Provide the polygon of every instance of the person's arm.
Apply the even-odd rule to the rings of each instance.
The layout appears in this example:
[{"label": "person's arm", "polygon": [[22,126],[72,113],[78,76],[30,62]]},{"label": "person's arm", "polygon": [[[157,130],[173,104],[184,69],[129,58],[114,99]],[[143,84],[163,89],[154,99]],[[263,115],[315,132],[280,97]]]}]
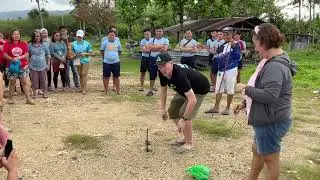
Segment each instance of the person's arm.
[{"label": "person's arm", "polygon": [[107,42],[105,41],[103,41],[102,45],[101,43],[100,52],[102,57],[104,58],[104,51],[106,47]]},{"label": "person's arm", "polygon": [[52,42],[49,46],[51,56],[55,58],[56,59],[60,60],[61,59],[59,55],[54,51],[54,45]]},{"label": "person's arm", "polygon": [[85,53],[81,53],[85,56],[92,56],[93,55],[91,43],[90,45],[89,42]]},{"label": "person's arm", "polygon": [[149,41],[148,47],[147,48],[151,50],[149,51],[160,51],[163,46],[163,44],[154,44],[154,38],[151,38]]},{"label": "person's arm", "polygon": [[10,154],[8,158],[4,157],[1,158],[1,165],[3,165],[7,171],[8,172],[7,179],[8,180],[17,180],[18,178],[18,161],[15,149],[13,149]]},{"label": "person's arm", "polygon": [[62,56],[65,57],[66,57],[67,53],[67,48],[66,43],[63,43],[63,50],[62,54],[63,52]]},{"label": "person's arm", "polygon": [[245,89],[245,94],[251,98],[252,98],[252,100],[262,104],[269,104],[273,103],[278,100],[280,93],[283,81],[283,72],[284,74],[282,67],[276,62],[271,62],[267,64],[266,65],[265,70],[263,75],[261,77],[261,84],[262,88],[261,89],[249,86],[248,85]]},{"label": "person's arm", "polygon": [[150,53],[150,49],[149,51],[147,44],[146,46],[146,42],[142,42],[142,40],[140,44],[142,46],[140,48],[142,52],[146,53]]},{"label": "person's arm", "polygon": [[122,53],[122,48],[121,43],[119,43],[118,48],[119,57]]},{"label": "person's arm", "polygon": [[187,100],[187,104],[186,109],[183,115],[184,118],[189,118],[192,114],[196,105],[197,101],[196,97],[192,89],[188,90],[190,91],[185,92],[185,93]]},{"label": "person's arm", "polygon": [[161,49],[159,50],[162,52],[167,52],[168,50],[169,44],[169,40],[167,39],[165,39],[164,43]]},{"label": "person's arm", "polygon": [[167,92],[167,86],[162,86],[160,92],[160,108],[162,111],[163,113],[165,110],[166,106]]}]

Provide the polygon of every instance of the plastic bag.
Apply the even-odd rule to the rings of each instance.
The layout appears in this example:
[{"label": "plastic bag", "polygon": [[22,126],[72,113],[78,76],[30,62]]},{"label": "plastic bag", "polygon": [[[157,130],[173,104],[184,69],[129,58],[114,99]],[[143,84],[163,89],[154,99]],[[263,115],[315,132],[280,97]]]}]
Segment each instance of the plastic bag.
[{"label": "plastic bag", "polygon": [[196,166],[189,167],[186,171],[186,173],[190,175],[197,180],[208,180],[210,176],[211,172],[211,169],[209,167],[202,165],[194,165]]},{"label": "plastic bag", "polygon": [[12,61],[10,62],[8,71],[11,73],[19,73],[20,72],[20,68],[21,62],[20,60],[16,61]]}]

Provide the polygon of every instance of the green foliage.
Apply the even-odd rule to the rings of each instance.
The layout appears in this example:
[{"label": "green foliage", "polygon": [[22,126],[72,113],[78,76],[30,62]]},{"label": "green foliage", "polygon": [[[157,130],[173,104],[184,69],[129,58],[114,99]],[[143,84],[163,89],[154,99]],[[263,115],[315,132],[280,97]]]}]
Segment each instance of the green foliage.
[{"label": "green foliage", "polygon": [[[39,29],[41,26],[40,21],[35,20],[31,19],[22,19],[20,20],[1,20],[0,23],[1,24],[0,28],[0,32],[9,32],[13,29],[17,28],[20,29],[22,37],[23,36],[29,36],[34,29]],[[58,26],[62,25],[62,23],[61,16],[50,16],[44,20],[44,27],[49,30],[49,35],[54,31],[56,30]],[[76,31],[78,28],[78,24],[75,19],[70,15],[66,15],[68,16],[64,16],[64,24],[68,26],[71,32],[72,31]]]},{"label": "green foliage", "polygon": [[226,137],[239,138],[242,132],[241,131],[241,130],[235,127],[231,127],[233,126],[231,124],[229,128],[225,123],[214,122],[216,121],[200,120],[194,120],[193,123],[193,128],[198,131],[205,134],[211,135],[215,137]]}]

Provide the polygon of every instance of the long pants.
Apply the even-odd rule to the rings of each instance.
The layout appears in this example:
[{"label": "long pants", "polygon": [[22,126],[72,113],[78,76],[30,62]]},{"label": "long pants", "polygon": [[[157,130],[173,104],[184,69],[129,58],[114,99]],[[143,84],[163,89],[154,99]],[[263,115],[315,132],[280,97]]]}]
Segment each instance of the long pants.
[{"label": "long pants", "polygon": [[73,80],[75,87],[79,88],[80,87],[79,80],[79,75],[77,69],[74,65],[73,62],[75,61],[71,60],[67,60],[66,65],[67,63],[66,72],[66,86],[69,87],[70,87],[71,84],[70,79],[69,73],[70,71],[70,67],[73,75]]},{"label": "long pants", "polygon": [[47,90],[47,74],[46,70],[40,71],[38,71],[30,70],[30,76],[32,85],[31,85],[33,90],[42,89],[45,93]]},{"label": "long pants", "polygon": [[65,76],[65,69],[62,69],[58,72],[54,72],[53,82],[56,89],[58,86],[58,78],[60,72],[61,82],[62,80],[62,86],[65,87],[66,87]]},{"label": "long pants", "polygon": [[52,68],[51,59],[50,61],[49,65],[50,63],[49,68],[50,68],[47,72],[47,77],[48,87],[52,86],[51,85],[52,79]]}]

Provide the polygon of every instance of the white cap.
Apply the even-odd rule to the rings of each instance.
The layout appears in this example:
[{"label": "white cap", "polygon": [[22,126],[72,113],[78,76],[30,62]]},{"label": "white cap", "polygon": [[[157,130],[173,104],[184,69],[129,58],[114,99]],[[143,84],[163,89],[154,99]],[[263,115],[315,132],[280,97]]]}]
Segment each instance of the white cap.
[{"label": "white cap", "polygon": [[83,38],[84,36],[84,31],[82,30],[78,30],[76,33],[77,38],[78,36]]},{"label": "white cap", "polygon": [[43,28],[39,30],[42,32],[43,32],[43,31],[47,33],[48,33],[47,29]]}]

